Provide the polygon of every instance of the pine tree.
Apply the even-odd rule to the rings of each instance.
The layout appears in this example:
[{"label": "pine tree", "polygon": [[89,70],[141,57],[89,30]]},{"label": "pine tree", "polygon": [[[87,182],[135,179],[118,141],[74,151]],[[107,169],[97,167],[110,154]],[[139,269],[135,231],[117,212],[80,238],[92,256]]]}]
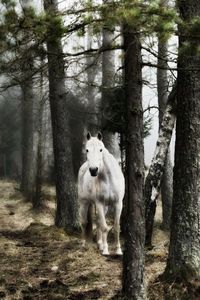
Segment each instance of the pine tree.
[{"label": "pine tree", "polygon": [[200,23],[200,2],[195,0],[186,1],[178,1],[178,6],[180,13],[180,17],[182,21],[179,27],[179,40],[178,75],[177,100],[177,116],[176,135],[175,156],[174,179],[174,192],[172,210],[171,234],[169,252],[166,273],[172,278],[178,278],[182,280],[200,279],[200,209],[199,205],[200,193],[200,159],[199,155],[200,151],[200,126],[199,122],[200,118],[200,91],[199,87],[200,81],[200,60],[199,51],[200,37],[196,30]]},{"label": "pine tree", "polygon": [[[159,127],[160,129],[166,107],[168,96],[168,85],[169,83],[167,71],[168,67],[168,41],[164,38],[161,37],[158,32],[158,58],[157,81],[158,100],[159,110]],[[162,211],[162,218],[163,216],[162,224],[162,228],[166,230],[170,229],[171,215],[171,211],[173,191],[173,168],[172,166],[170,149],[169,147],[165,162],[165,166],[163,176],[161,187]],[[163,7],[167,6],[167,0],[162,0],[159,4]]]},{"label": "pine tree", "polygon": [[143,120],[142,97],[141,49],[140,38],[136,31],[135,27],[127,24],[124,27],[124,39],[125,61],[125,86],[127,113],[127,151],[126,155],[127,163],[127,175],[126,179],[127,183],[127,211],[126,220],[125,241],[125,245],[123,261],[123,293],[127,299],[145,299],[144,294],[143,278],[144,258],[145,219],[144,212],[143,184],[144,180],[144,160],[143,137]]},{"label": "pine tree", "polygon": [[53,136],[54,157],[55,165],[56,188],[57,202],[56,218],[55,222],[57,226],[69,229],[75,229],[79,226],[78,221],[77,193],[72,162],[72,156],[69,125],[69,113],[67,109],[67,98],[65,84],[65,76],[63,54],[61,41],[62,31],[62,27],[60,19],[57,15],[58,9],[56,0],[44,0],[44,7],[47,14],[51,17],[51,21],[49,25],[48,32],[47,46],[48,56],[49,84],[49,94],[51,113]]}]

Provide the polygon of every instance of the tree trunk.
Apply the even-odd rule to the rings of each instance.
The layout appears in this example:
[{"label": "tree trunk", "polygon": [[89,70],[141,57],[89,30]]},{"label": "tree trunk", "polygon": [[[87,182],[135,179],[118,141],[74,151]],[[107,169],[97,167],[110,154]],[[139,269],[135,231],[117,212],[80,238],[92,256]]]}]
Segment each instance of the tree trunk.
[{"label": "tree trunk", "polygon": [[154,219],[156,207],[156,201],[159,195],[160,187],[165,165],[166,158],[168,151],[175,122],[175,118],[176,100],[175,102],[176,94],[176,84],[175,84],[168,98],[168,100],[165,113],[164,114],[162,123],[160,127],[158,140],[155,152],[149,170],[149,172],[146,178],[145,183],[144,194],[146,209],[146,238],[145,242],[146,246],[151,247]]},{"label": "tree trunk", "polygon": [[3,171],[4,177],[6,180],[7,176],[7,164],[6,153],[4,153],[3,156]]},{"label": "tree trunk", "polygon": [[37,209],[41,207],[43,203],[42,198],[42,180],[44,161],[43,152],[45,136],[44,135],[44,127],[43,129],[44,122],[43,117],[45,101],[44,100],[44,93],[43,89],[44,85],[43,74],[43,59],[41,59],[41,63],[40,82],[40,88],[38,98],[39,104],[38,102],[37,121],[37,128],[38,136],[37,147],[36,168],[35,185],[35,189],[33,203],[33,208]]},{"label": "tree trunk", "polygon": [[36,171],[35,186],[35,190],[33,202],[33,208],[36,209],[42,207],[42,170],[43,166],[42,145],[42,131],[41,133],[42,127],[40,127],[40,130],[38,140],[37,154],[36,163],[37,167]]},{"label": "tree trunk", "polygon": [[25,77],[24,81],[21,85],[22,93],[22,172],[21,185],[21,189],[24,194],[26,198],[32,201],[33,196],[34,184],[34,179],[33,156],[33,97],[34,99],[33,90],[33,80],[31,77],[32,62],[30,61],[26,63],[26,68],[23,68],[22,71]]},{"label": "tree trunk", "polygon": [[[157,80],[158,99],[159,109],[159,129],[161,125],[168,98],[168,84],[167,67],[167,63],[168,43],[158,36],[158,59]],[[171,161],[170,153],[170,149],[168,149],[168,153],[166,157],[163,176],[161,187],[162,209],[162,218],[163,216],[162,224],[162,228],[166,230],[170,229],[171,215],[171,211],[173,191],[173,169]],[[167,5],[166,0],[163,0],[161,5]]]},{"label": "tree trunk", "polygon": [[62,51],[61,36],[56,36],[54,28],[54,19],[57,15],[58,9],[56,0],[44,0],[44,7],[47,14],[51,16],[52,24],[50,24],[49,28],[47,44],[48,58],[49,82],[49,94],[52,124],[53,137],[54,159],[55,163],[56,185],[57,204],[55,224],[59,227],[63,227],[67,229],[76,229],[78,226],[78,216],[77,193],[72,163],[72,156],[69,125],[69,114],[67,110],[67,95],[65,87],[65,76],[63,55]]},{"label": "tree trunk", "polygon": [[[174,191],[172,211],[171,236],[170,241],[169,253],[166,272],[172,279],[177,278],[183,280],[200,279],[200,175],[200,100],[200,91],[199,87],[200,83],[200,63],[199,48],[200,40],[199,35],[193,34],[179,27],[180,33],[179,42],[180,48],[178,60],[178,79],[177,102],[177,114],[176,137],[175,156],[174,179]],[[195,0],[185,1],[178,1],[181,19],[188,24],[192,24],[194,18],[199,18],[200,12],[200,2]]]},{"label": "tree trunk", "polygon": [[[33,103],[34,99],[33,84],[33,56],[31,48],[31,43],[27,42],[26,46],[23,47],[24,55],[24,62],[21,67],[22,81],[21,85],[22,95],[22,168],[21,189],[26,198],[32,201],[33,200],[34,186],[34,178],[35,176],[34,171],[34,167],[33,136],[33,127],[34,122],[33,117]],[[21,4],[24,10],[25,16],[26,17],[25,9],[32,7],[32,1],[28,0],[22,0]],[[22,34],[25,40],[29,39],[26,32]]]},{"label": "tree trunk", "polygon": [[124,25],[124,39],[125,61],[125,87],[127,111],[127,119],[128,123],[127,132],[127,162],[126,166],[127,178],[127,212],[126,219],[125,244],[123,262],[123,293],[126,299],[144,299],[143,273],[144,265],[144,249],[145,229],[143,189],[144,175],[144,160],[143,137],[143,120],[142,97],[142,83],[141,60],[141,46],[138,35],[135,32],[134,28],[129,25]]},{"label": "tree trunk", "polygon": [[164,230],[168,230],[170,229],[171,219],[172,200],[173,194],[173,168],[171,160],[170,148],[168,148],[168,152],[166,158],[165,164],[164,167],[164,171],[161,188],[162,209],[162,229]]}]

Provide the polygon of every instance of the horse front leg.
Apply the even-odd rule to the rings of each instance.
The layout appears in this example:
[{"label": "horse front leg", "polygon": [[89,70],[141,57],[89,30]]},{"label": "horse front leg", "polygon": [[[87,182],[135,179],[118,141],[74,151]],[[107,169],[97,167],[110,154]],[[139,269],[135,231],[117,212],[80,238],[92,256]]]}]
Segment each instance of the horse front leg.
[{"label": "horse front leg", "polygon": [[103,245],[102,236],[102,232],[100,224],[100,221],[98,213],[97,214],[96,220],[97,230],[97,240],[96,238],[97,242],[97,246],[98,248],[102,253],[103,249]]},{"label": "horse front leg", "polygon": [[[99,219],[99,217],[97,214],[97,242],[98,248],[102,253],[103,249],[103,245],[102,232]],[[108,207],[104,205],[104,216],[106,216],[108,209]]]},{"label": "horse front leg", "polygon": [[120,241],[120,218],[122,210],[122,202],[118,202],[115,207],[115,212],[114,225],[114,229],[115,245],[116,249],[115,251],[117,255],[122,255],[122,251]]},{"label": "horse front leg", "polygon": [[88,202],[80,202],[80,220],[82,231],[82,246],[85,247],[86,243],[87,238],[88,240],[87,230],[88,218],[87,220],[88,215],[88,211],[90,203]]},{"label": "horse front leg", "polygon": [[96,207],[98,215],[98,224],[97,237],[97,241],[100,251],[102,248],[102,254],[105,255],[109,255],[107,239],[107,237],[109,229],[107,225],[105,217],[104,206],[102,203],[98,202],[97,204],[96,202]]},{"label": "horse front leg", "polygon": [[103,242],[102,235],[102,231],[100,227],[99,221],[97,221],[97,244],[98,248],[102,253],[103,251]]}]

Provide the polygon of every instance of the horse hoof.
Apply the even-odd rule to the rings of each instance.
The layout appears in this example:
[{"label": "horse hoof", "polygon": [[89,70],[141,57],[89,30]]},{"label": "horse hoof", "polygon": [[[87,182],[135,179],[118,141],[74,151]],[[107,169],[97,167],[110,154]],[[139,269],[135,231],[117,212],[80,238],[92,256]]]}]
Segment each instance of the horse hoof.
[{"label": "horse hoof", "polygon": [[102,255],[105,256],[109,256],[111,254],[108,252],[104,252],[106,253],[102,252]]},{"label": "horse hoof", "polygon": [[117,249],[116,251],[116,255],[121,255],[119,256],[123,255],[122,250],[121,249]]},{"label": "horse hoof", "polygon": [[102,251],[102,255],[104,256],[108,256],[109,255],[109,251],[108,250],[104,251],[106,250]]},{"label": "horse hoof", "polygon": [[103,245],[99,243],[98,244],[98,248],[102,253],[103,249]]}]

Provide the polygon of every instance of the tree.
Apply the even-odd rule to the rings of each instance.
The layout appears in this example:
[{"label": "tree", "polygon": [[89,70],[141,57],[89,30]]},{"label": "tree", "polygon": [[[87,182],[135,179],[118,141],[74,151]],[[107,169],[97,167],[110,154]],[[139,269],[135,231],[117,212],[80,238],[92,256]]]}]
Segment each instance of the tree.
[{"label": "tree", "polygon": [[143,282],[144,254],[144,245],[145,233],[143,187],[144,177],[144,160],[143,137],[143,120],[142,97],[142,83],[141,60],[141,48],[139,35],[134,27],[129,24],[125,24],[123,29],[124,39],[125,63],[125,87],[127,111],[127,120],[128,124],[127,129],[127,151],[126,155],[127,163],[127,180],[127,211],[126,220],[125,241],[125,245],[123,261],[123,292],[127,300],[128,299],[144,299]]},{"label": "tree", "polygon": [[145,242],[146,246],[151,247],[152,245],[152,238],[154,219],[156,208],[156,202],[160,192],[160,188],[162,180],[164,169],[166,159],[168,151],[175,122],[176,104],[176,92],[177,86],[175,82],[173,89],[169,95],[165,111],[162,122],[160,126],[158,139],[155,151],[149,170],[148,174],[145,181],[144,193],[145,205],[146,227],[146,237]]},{"label": "tree", "polygon": [[199,46],[200,40],[198,31],[195,30],[200,22],[200,2],[195,0],[184,1],[178,1],[178,5],[181,21],[179,28],[179,46],[178,68],[177,109],[176,139],[175,152],[174,181],[174,192],[172,208],[171,234],[169,252],[166,273],[172,278],[178,278],[181,280],[200,279],[200,233],[199,229],[200,211],[199,203],[200,195],[200,159],[199,155],[200,151],[200,100],[199,102],[200,92],[199,86],[200,80],[200,65]]},{"label": "tree", "polygon": [[[23,47],[24,57],[24,64],[21,65],[21,74],[22,78],[21,82],[22,96],[22,149],[22,168],[21,189],[24,194],[26,198],[32,201],[33,197],[35,176],[34,165],[33,139],[34,124],[33,111],[34,94],[33,87],[33,63],[34,65],[33,56],[33,52],[31,48],[31,45],[28,32],[25,30],[22,34],[25,41],[25,47]],[[26,9],[31,7],[33,1],[26,1],[22,0],[22,5],[24,13],[24,17],[26,18]]]},{"label": "tree", "polygon": [[[167,40],[158,34],[158,58],[157,81],[158,100],[159,110],[159,129],[161,125],[168,98],[168,83],[169,85],[167,70],[168,65],[167,61],[168,51],[168,44]],[[167,156],[165,162],[164,172],[162,180],[161,188],[162,210],[162,214],[163,218],[162,223],[162,228],[166,230],[170,228],[171,216],[171,211],[173,191],[173,166],[172,168],[170,149],[168,148]],[[166,8],[167,0],[162,0],[160,4]]]},{"label": "tree", "polygon": [[45,140],[44,131],[44,121],[45,123],[44,116],[45,97],[44,94],[44,68],[43,70],[44,59],[42,56],[40,60],[41,67],[41,71],[39,75],[40,77],[39,87],[39,91],[37,107],[37,120],[36,124],[37,130],[37,141],[36,162],[36,171],[35,178],[34,191],[33,204],[33,208],[37,209],[42,207],[43,202],[42,195],[43,170],[44,166],[44,144]]},{"label": "tree", "polygon": [[74,229],[78,227],[78,216],[77,197],[77,193],[72,163],[72,156],[69,125],[69,114],[67,110],[67,94],[65,86],[65,76],[63,54],[61,40],[63,31],[60,17],[57,16],[58,9],[56,0],[44,0],[44,7],[47,15],[50,21],[48,29],[47,45],[48,57],[49,83],[49,94],[51,114],[53,135],[53,141],[54,155],[56,179],[56,187],[57,203],[56,218],[55,222],[57,226],[61,227]]},{"label": "tree", "polygon": [[21,104],[22,110],[22,172],[21,185],[21,189],[27,199],[32,200],[33,195],[34,181],[33,155],[33,96],[34,98],[33,89],[33,82],[31,74],[32,64],[27,63],[26,70],[23,70],[23,73],[26,77],[21,85],[22,91],[22,106]]}]

